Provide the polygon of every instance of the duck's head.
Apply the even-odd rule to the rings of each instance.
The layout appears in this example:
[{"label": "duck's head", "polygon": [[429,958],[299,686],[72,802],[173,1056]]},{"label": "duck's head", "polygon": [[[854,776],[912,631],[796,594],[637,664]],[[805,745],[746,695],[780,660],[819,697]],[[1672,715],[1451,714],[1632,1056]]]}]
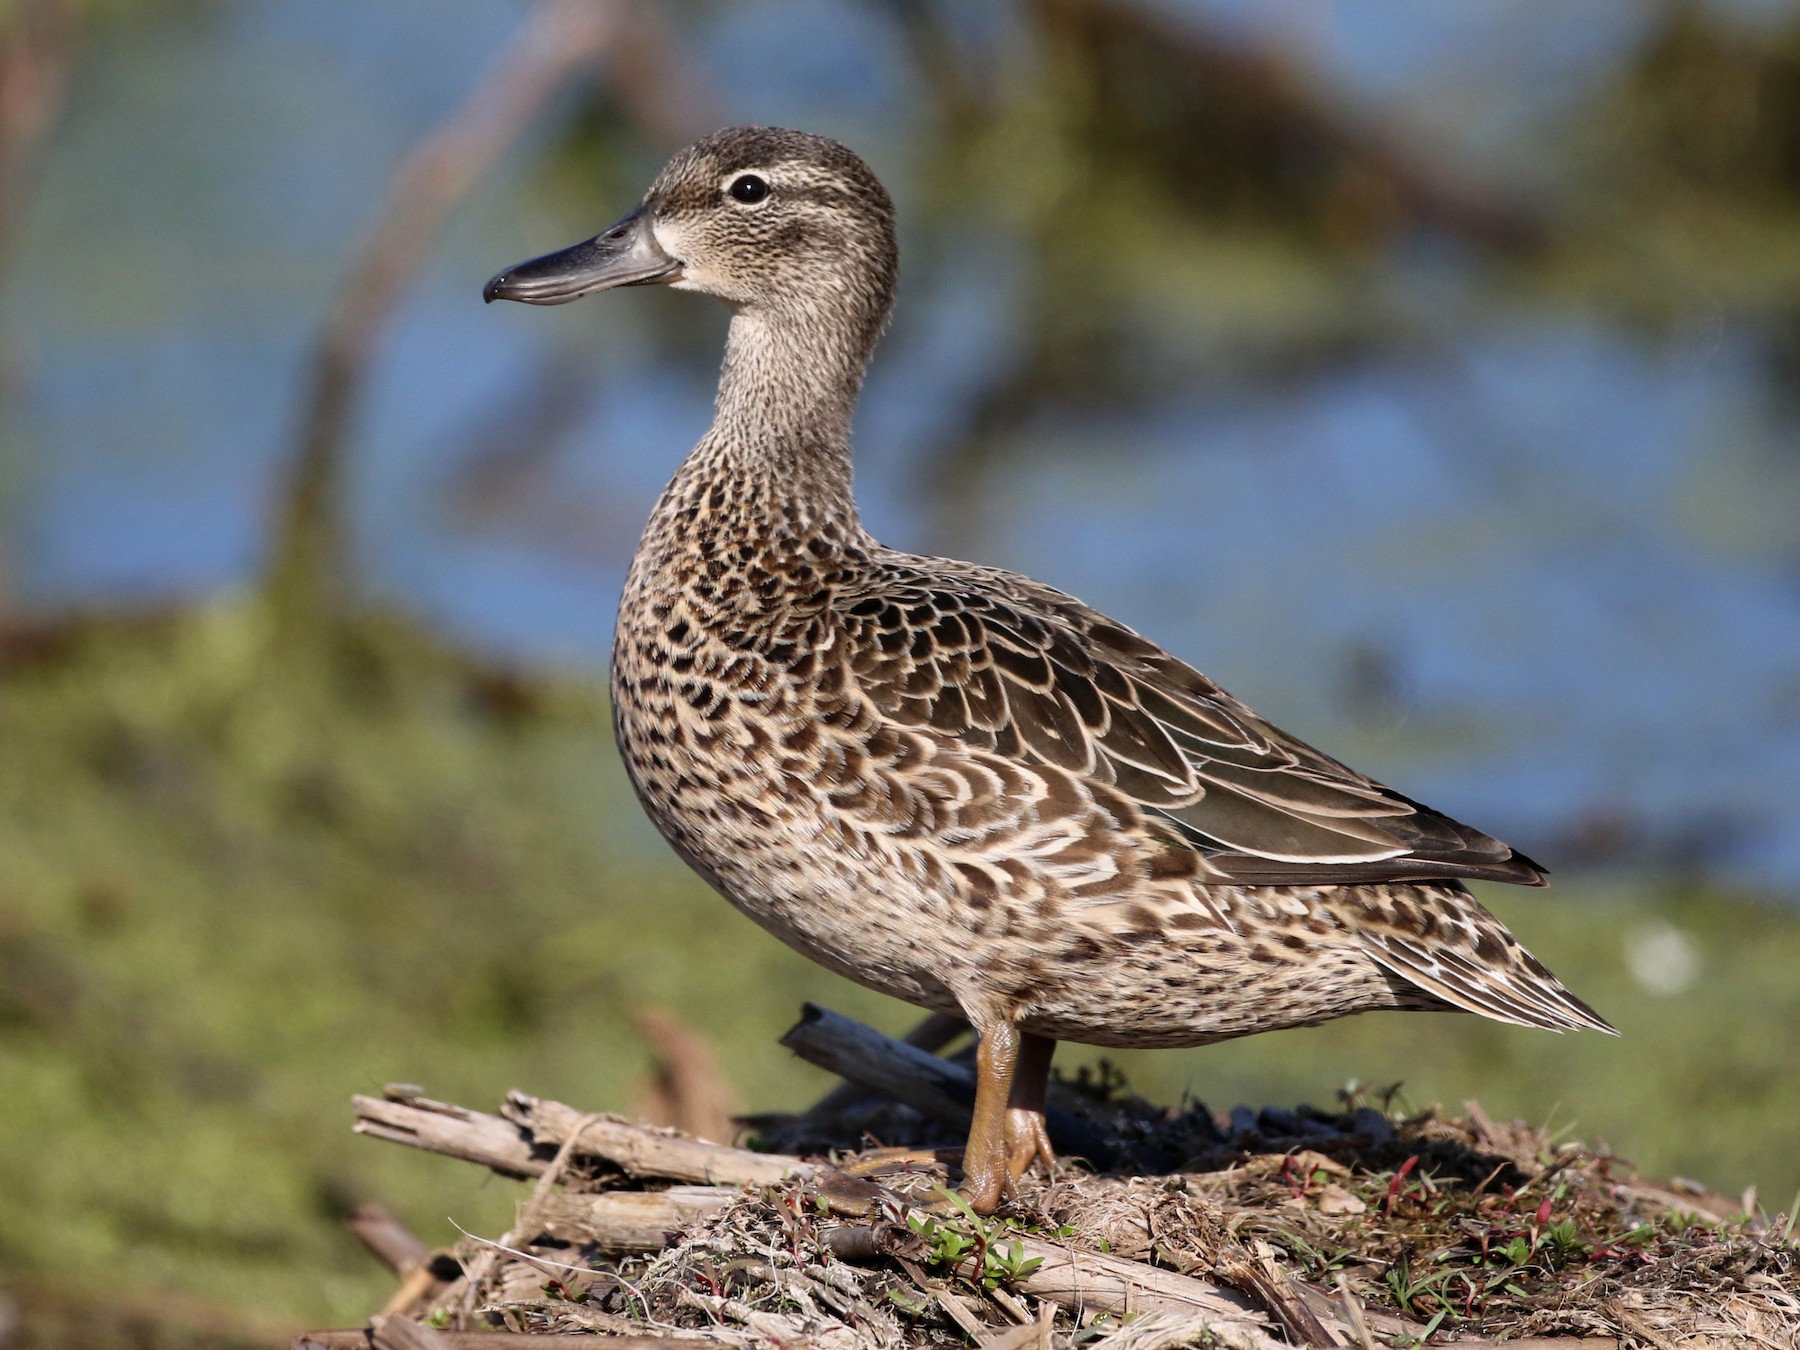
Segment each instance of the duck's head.
[{"label": "duck's head", "polygon": [[661,172],[636,210],[596,237],[505,270],[486,283],[483,297],[552,306],[618,286],[662,284],[717,296],[737,309],[813,321],[834,314],[879,328],[890,304],[897,266],[892,203],[879,181],[858,156],[834,140],[789,130],[753,127],[718,131],[677,154]]}]

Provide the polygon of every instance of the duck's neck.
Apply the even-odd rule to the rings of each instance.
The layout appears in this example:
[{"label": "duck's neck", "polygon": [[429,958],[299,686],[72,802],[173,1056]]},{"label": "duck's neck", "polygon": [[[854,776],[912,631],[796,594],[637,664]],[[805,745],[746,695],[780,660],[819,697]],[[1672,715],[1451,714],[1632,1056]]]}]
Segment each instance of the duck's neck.
[{"label": "duck's neck", "polygon": [[733,314],[712,424],[671,483],[664,505],[700,506],[705,517],[727,511],[741,523],[759,521],[775,536],[833,536],[845,540],[863,538],[852,490],[850,427],[866,366],[880,327],[880,318],[864,322],[802,310],[779,312],[746,309]]}]

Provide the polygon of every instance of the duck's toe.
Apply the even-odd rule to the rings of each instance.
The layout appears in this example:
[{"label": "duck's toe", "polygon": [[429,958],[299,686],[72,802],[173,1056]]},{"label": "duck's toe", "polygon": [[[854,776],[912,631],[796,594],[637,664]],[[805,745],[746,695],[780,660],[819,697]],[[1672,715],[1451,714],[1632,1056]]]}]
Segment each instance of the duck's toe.
[{"label": "duck's toe", "polygon": [[1057,1161],[1049,1139],[1045,1114],[1040,1110],[1012,1108],[1007,1111],[1006,1127],[1007,1169],[1009,1180],[1016,1181],[1037,1162],[1041,1162],[1047,1174],[1053,1172]]}]

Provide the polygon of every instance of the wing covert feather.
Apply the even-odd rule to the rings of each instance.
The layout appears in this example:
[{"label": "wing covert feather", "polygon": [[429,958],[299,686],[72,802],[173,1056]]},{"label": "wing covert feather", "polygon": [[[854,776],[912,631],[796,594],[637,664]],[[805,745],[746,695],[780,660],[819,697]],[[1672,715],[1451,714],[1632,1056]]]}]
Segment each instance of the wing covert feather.
[{"label": "wing covert feather", "polygon": [[1049,764],[1112,786],[1183,835],[1203,858],[1211,880],[1256,885],[1333,884],[1471,877],[1542,885],[1542,869],[1504,844],[1387,788],[1274,727],[1200,673],[1142,636],[1047,586],[998,570],[892,554],[833,599],[833,616],[850,678],[883,715],[995,752]]}]

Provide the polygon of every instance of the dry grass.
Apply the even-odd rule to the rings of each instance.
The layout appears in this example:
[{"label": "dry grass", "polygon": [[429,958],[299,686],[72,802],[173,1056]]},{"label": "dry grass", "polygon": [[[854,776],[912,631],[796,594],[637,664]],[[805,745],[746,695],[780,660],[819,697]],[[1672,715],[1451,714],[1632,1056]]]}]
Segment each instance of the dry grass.
[{"label": "dry grass", "polygon": [[[834,1163],[778,1185],[748,1189],[653,1252],[608,1253],[604,1232],[570,1231],[565,1204],[554,1241],[529,1203],[504,1247],[471,1240],[459,1254],[473,1276],[422,1294],[411,1311],[440,1326],[695,1337],[730,1345],[807,1342],[847,1350],[942,1345],[1073,1346],[1104,1337],[1126,1350],[1168,1345],[1355,1344],[1360,1319],[1371,1344],[1398,1346],[1538,1337],[1606,1337],[1621,1347],[1800,1346],[1800,1251],[1791,1217],[1756,1213],[1691,1183],[1650,1184],[1619,1158],[1517,1123],[1495,1124],[1472,1103],[1462,1116],[1433,1110],[1402,1119],[1351,1101],[1338,1111],[1162,1111],[1128,1094],[1114,1078],[1060,1084],[1063,1105],[1085,1114],[1118,1142],[1122,1159],[1107,1176],[1072,1167],[1053,1178],[1031,1177],[998,1217],[982,1221],[945,1198],[949,1131],[891,1103],[866,1103],[839,1113],[762,1121],[762,1147],[829,1155]],[[562,1144],[538,1194],[656,1190]],[[1083,1279],[1112,1270],[1142,1272],[1137,1303],[1068,1297],[1049,1278],[1044,1254],[1091,1263]],[[1217,1292],[1215,1303],[1182,1303],[1203,1288]]]}]

